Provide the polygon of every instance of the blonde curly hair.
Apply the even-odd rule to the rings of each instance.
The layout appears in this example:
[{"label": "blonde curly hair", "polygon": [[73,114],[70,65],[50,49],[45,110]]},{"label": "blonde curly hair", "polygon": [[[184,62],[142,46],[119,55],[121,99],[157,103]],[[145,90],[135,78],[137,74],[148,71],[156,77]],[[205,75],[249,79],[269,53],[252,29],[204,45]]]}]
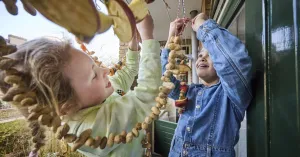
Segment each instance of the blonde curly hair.
[{"label": "blonde curly hair", "polygon": [[[39,115],[33,116],[31,112],[38,109],[48,108],[48,113],[49,115],[58,117],[60,105],[65,103],[74,97],[74,91],[71,86],[68,78],[64,76],[63,71],[64,66],[69,62],[70,57],[69,50],[71,46],[67,42],[44,38],[37,39],[29,41],[17,47],[6,44],[4,39],[0,35],[0,55],[2,56],[0,59],[0,88],[4,95],[1,99],[15,105],[28,120],[30,124],[28,126],[32,128],[32,132],[34,145],[33,151],[37,152],[44,143],[45,136],[43,127],[39,124],[38,119]],[[60,120],[58,120],[58,124],[50,126],[55,130],[60,124]],[[28,99],[33,97],[36,99]]]}]

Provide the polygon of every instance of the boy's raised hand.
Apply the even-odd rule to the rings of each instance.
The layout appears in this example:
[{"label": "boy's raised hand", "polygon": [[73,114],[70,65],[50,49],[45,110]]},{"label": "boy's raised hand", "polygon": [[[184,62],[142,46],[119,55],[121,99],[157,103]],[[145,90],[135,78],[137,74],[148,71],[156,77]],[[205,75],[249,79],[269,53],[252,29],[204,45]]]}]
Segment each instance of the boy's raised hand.
[{"label": "boy's raised hand", "polygon": [[203,13],[198,14],[195,18],[192,19],[192,28],[196,33],[197,31],[202,24],[208,19],[207,15]]},{"label": "boy's raised hand", "polygon": [[147,15],[142,21],[137,24],[137,27],[138,31],[140,34],[141,39],[144,40],[153,39],[153,35],[154,25],[153,20],[151,16],[152,15]]},{"label": "boy's raised hand", "polygon": [[167,47],[168,43],[172,42],[171,41],[171,37],[174,36],[178,36],[182,34],[184,30],[187,23],[191,21],[190,20],[189,18],[180,18],[176,19],[172,22],[170,23],[169,32],[168,39],[166,45]]}]

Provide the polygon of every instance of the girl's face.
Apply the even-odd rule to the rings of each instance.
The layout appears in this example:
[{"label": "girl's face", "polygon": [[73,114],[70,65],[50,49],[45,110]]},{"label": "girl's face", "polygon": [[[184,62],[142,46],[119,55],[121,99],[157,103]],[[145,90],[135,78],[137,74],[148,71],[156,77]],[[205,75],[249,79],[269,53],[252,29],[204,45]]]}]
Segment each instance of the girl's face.
[{"label": "girl's face", "polygon": [[114,90],[108,78],[109,73],[109,69],[105,68],[99,67],[94,63],[93,59],[83,52],[77,49],[71,48],[69,53],[71,57],[69,62],[64,68],[64,73],[70,80],[71,85],[75,92],[76,100],[76,104],[78,104],[81,109],[96,105],[101,103],[108,97],[112,94]]}]

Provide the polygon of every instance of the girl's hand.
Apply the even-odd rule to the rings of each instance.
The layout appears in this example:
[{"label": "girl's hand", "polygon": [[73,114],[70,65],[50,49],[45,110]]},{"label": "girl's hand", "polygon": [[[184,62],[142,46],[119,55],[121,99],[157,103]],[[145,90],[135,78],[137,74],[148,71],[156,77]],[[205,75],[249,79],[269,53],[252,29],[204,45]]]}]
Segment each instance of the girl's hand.
[{"label": "girl's hand", "polygon": [[140,34],[141,39],[144,40],[153,39],[153,35],[154,25],[153,20],[151,16],[152,15],[147,15],[142,21],[137,24],[137,27],[138,31]]},{"label": "girl's hand", "polygon": [[201,13],[199,14],[193,19],[192,20],[192,28],[196,33],[197,31],[202,24],[208,19],[207,15],[203,14],[205,13]]},{"label": "girl's hand", "polygon": [[141,38],[139,32],[136,30],[135,29],[134,35],[132,39],[128,44],[128,48],[133,51],[139,51],[140,49],[139,43],[141,42]]},{"label": "girl's hand", "polygon": [[153,20],[151,16],[152,15],[147,15],[142,21],[137,24],[137,29],[134,33],[134,35],[132,39],[128,44],[130,50],[137,51],[140,49],[140,48],[138,43],[142,41],[140,40],[144,40],[153,39],[153,33],[154,27]]}]

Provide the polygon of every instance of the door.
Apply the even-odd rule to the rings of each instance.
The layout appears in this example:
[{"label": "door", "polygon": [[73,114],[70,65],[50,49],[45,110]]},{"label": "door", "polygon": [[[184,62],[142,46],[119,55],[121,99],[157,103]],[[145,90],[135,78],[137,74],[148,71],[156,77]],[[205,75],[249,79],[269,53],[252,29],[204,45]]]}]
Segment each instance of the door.
[{"label": "door", "polygon": [[247,131],[248,137],[247,141],[248,151],[248,156],[253,157],[300,157],[300,114],[299,93],[300,85],[299,77],[300,71],[299,50],[300,4],[299,0],[246,0],[246,45],[253,62],[253,72],[254,76],[253,85],[253,91],[255,96],[248,110],[248,119]]}]

